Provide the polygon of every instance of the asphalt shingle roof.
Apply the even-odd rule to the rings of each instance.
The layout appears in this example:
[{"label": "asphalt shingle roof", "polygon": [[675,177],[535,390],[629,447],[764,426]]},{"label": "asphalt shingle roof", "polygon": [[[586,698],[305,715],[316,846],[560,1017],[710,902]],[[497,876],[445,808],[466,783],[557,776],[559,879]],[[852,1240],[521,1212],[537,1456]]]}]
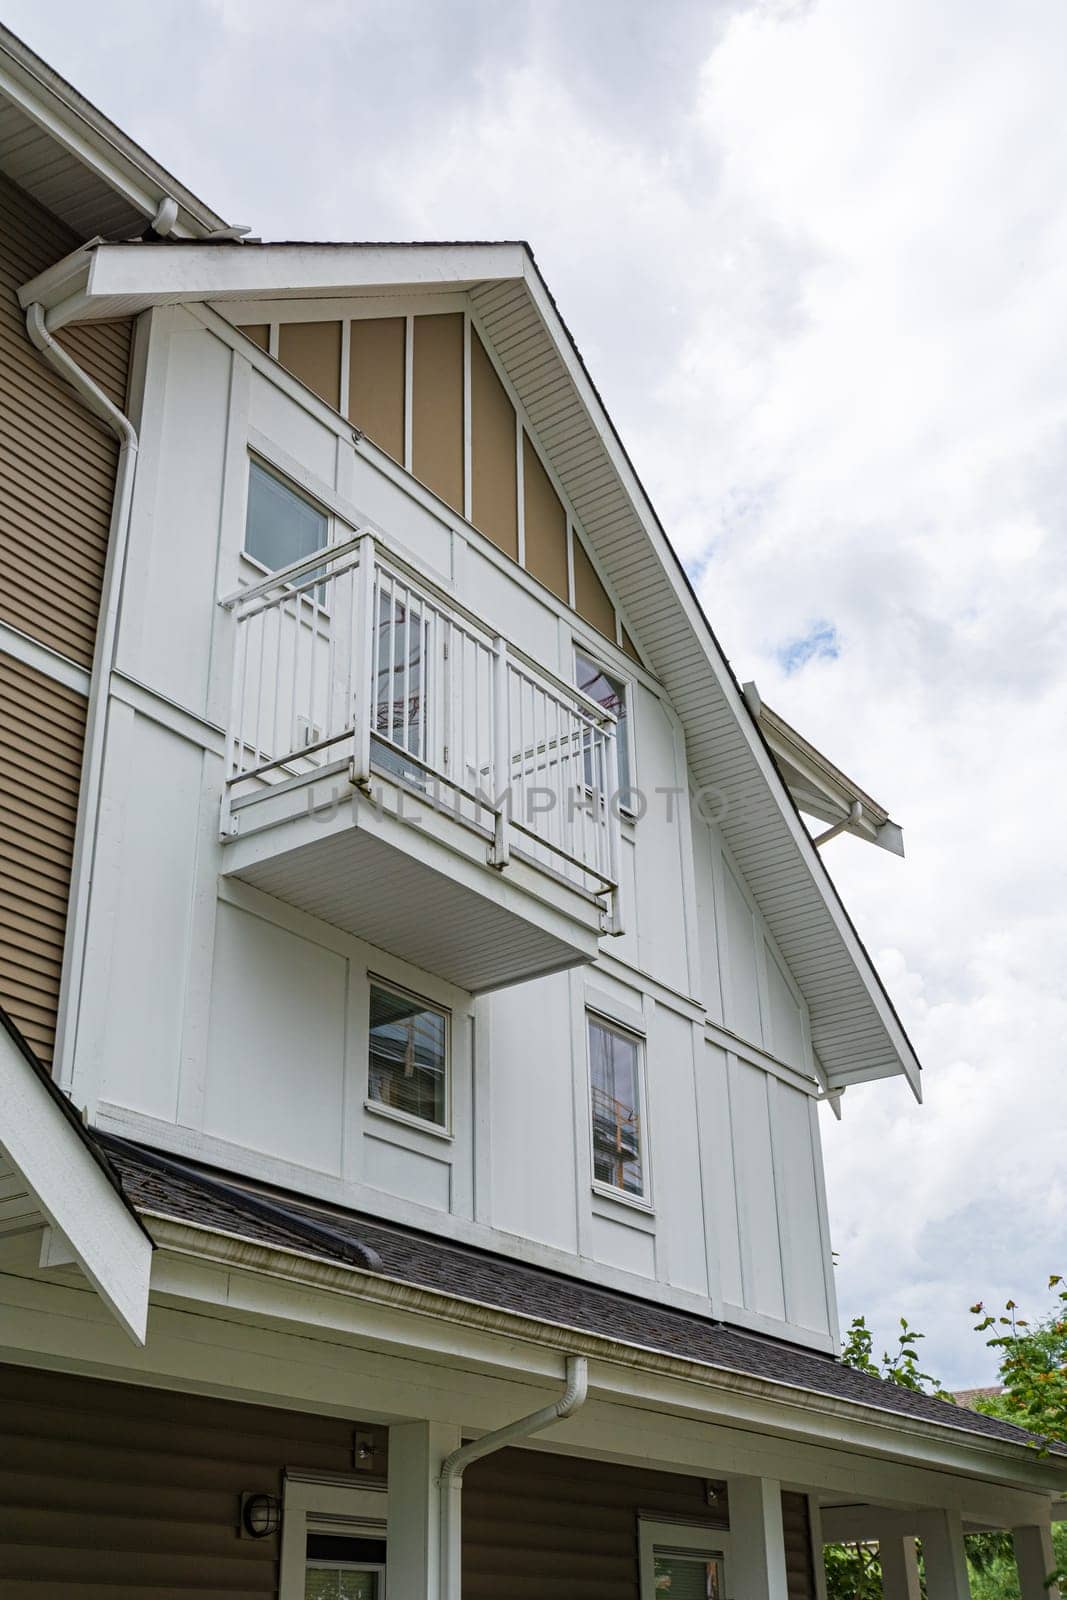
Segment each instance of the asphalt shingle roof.
[{"label": "asphalt shingle roof", "polygon": [[[398,1282],[426,1288],[552,1325],[572,1329],[731,1372],[1011,1444],[1026,1444],[1032,1436],[1013,1424],[899,1386],[846,1366],[830,1356],[483,1250],[340,1208],[314,1202],[98,1134],[129,1200],[140,1210],[373,1271]],[[1054,1453],[1067,1455],[1065,1447],[1053,1446]]]}]

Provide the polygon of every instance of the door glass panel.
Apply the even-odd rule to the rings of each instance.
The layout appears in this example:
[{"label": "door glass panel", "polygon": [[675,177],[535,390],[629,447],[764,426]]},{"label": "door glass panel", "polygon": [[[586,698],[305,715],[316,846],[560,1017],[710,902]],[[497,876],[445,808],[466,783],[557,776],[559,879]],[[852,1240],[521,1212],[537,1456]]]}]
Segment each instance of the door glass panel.
[{"label": "door glass panel", "polygon": [[699,1600],[723,1600],[722,1565],[720,1558],[709,1557],[693,1552],[673,1552],[656,1550],[654,1557],[655,1596],[660,1600]]},{"label": "door glass panel", "polygon": [[305,1600],[379,1600],[382,1593],[380,1585],[381,1573],[369,1570],[342,1566],[308,1566],[306,1577]]}]

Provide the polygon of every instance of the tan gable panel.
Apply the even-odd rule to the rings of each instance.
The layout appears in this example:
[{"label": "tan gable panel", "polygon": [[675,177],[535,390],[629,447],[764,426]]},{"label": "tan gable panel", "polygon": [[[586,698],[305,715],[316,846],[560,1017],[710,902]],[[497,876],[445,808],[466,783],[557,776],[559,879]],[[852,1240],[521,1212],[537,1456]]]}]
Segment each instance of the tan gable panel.
[{"label": "tan gable panel", "polygon": [[528,436],[523,434],[525,565],[528,571],[563,600],[568,601],[567,521],[566,513]]},{"label": "tan gable panel", "polygon": [[404,461],[405,354],[405,319],[400,317],[355,320],[350,325],[350,368],[348,406],[348,418],[376,444],[401,465]]},{"label": "tan gable panel", "polygon": [[621,646],[624,652],[630,656],[637,664],[642,664],[642,659],[638,650],[634,642],[624,626],[620,626],[621,640]]},{"label": "tan gable panel", "polygon": [[[30,344],[16,296],[17,287],[75,247],[78,240],[26,194],[0,176],[0,576],[0,618],[84,666],[91,664],[109,529],[117,448],[114,438],[84,410],[68,387],[47,367]],[[125,404],[131,323],[124,321],[64,330],[59,339],[116,404]]]},{"label": "tan gable panel", "polygon": [[471,342],[472,516],[473,523],[502,550],[514,559],[518,558],[516,433],[515,411],[478,335],[472,331]]},{"label": "tan gable panel", "polygon": [[340,408],[341,322],[324,321],[320,322],[298,322],[282,324],[279,329],[279,359],[284,366],[335,410]]},{"label": "tan gable panel", "polygon": [[414,475],[461,515],[464,503],[463,378],[463,313],[415,316],[414,331],[412,417],[413,435],[413,467]]},{"label": "tan gable panel", "polygon": [[0,654],[0,1001],[43,1061],[52,1058],[82,755],[86,703],[84,698],[12,657]]},{"label": "tan gable panel", "polygon": [[615,620],[614,607],[579,538],[575,536],[573,543],[573,553],[575,596],[575,608],[581,616],[609,638],[615,641]]},{"label": "tan gable panel", "polygon": [[266,352],[269,347],[269,324],[259,324],[257,325],[244,325],[239,327],[239,331]]}]

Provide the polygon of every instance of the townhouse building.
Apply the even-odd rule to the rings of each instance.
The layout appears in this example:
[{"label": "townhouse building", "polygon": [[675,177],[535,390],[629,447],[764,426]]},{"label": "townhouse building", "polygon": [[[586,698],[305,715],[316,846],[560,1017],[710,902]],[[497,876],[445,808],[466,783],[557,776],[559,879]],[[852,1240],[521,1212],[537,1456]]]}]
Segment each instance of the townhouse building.
[{"label": "townhouse building", "polygon": [[888,1600],[918,1600],[917,1539],[930,1600],[964,1600],[968,1529],[1013,1530],[1023,1600],[1042,1600],[1067,1457],[1038,1454],[1020,1429],[872,1379],[841,1365],[817,1107],[888,1076],[918,1095],[920,1064],[819,854],[835,832],[900,852],[892,818],[734,676],[525,243],[265,243],[213,212],[10,34],[0,32],[0,697],[0,1394],[0,1586],[6,1596],[552,1600],[821,1600],[824,1540],[878,1540]]}]

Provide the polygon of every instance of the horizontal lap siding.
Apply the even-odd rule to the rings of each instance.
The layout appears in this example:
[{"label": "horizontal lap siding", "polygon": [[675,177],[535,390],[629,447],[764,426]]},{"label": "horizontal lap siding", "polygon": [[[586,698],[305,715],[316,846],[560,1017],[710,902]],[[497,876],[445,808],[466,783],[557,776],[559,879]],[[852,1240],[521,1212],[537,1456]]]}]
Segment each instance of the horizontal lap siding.
[{"label": "horizontal lap siding", "polygon": [[[7,180],[0,177],[0,619],[84,667],[92,662],[114,487],[116,445],[111,435],[91,418],[30,344],[17,298],[18,286],[71,250],[79,242],[43,208]],[[84,735],[85,700],[49,677],[0,652],[0,1000],[44,1060],[52,1054]],[[132,324],[126,321],[67,329],[58,338],[116,405],[125,404]]]},{"label": "horizontal lap siding", "polygon": [[[17,297],[17,287],[77,246],[76,237],[9,181],[0,177],[0,618],[84,666],[91,664],[114,485],[116,445],[110,434],[94,421],[29,343]],[[126,320],[64,330],[59,341],[117,405],[125,400],[132,323]]]},{"label": "horizontal lap siding", "polygon": [[[707,1506],[706,1479],[511,1448],[472,1465],[463,1478],[463,1600],[645,1600],[639,1595],[638,1517],[722,1528],[724,1519]],[[782,1493],[789,1600],[816,1600],[807,1501],[801,1493]]]},{"label": "horizontal lap siding", "polygon": [[722,1526],[709,1511],[704,1479],[512,1448],[473,1464],[463,1478],[463,1600],[639,1600],[637,1514]]},{"label": "horizontal lap siding", "polygon": [[52,1055],[80,777],[86,706],[85,698],[9,656],[0,654],[0,1000],[40,1057],[47,1061]]},{"label": "horizontal lap siding", "polygon": [[278,1539],[244,1540],[235,1532],[239,1497],[244,1490],[280,1492],[285,1466],[344,1473],[352,1468],[353,1422],[9,1367],[0,1367],[0,1590],[6,1600],[90,1600],[106,1594],[110,1600],[256,1600],[276,1594]]}]

